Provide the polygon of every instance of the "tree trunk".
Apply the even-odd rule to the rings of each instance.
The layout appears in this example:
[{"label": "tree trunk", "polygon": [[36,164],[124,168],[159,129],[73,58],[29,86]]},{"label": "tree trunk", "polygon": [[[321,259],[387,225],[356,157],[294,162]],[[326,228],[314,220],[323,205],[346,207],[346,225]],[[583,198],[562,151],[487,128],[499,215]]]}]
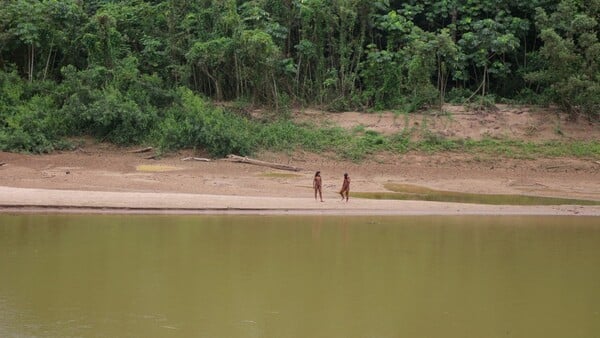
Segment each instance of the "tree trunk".
[{"label": "tree trunk", "polygon": [[222,100],[222,95],[220,85],[218,79],[211,75],[207,68],[203,66],[203,70],[206,75],[212,80],[215,86],[215,94],[216,98],[214,98],[218,101]]},{"label": "tree trunk", "polygon": [[279,100],[277,86],[274,74],[270,74],[272,75],[273,89],[274,100],[275,102],[276,112],[279,112]]},{"label": "tree trunk", "polygon": [[452,32],[452,39],[456,44],[457,38],[457,31],[456,26],[458,14],[456,7],[455,9],[454,7],[451,13],[452,27],[453,27]]},{"label": "tree trunk", "polygon": [[295,171],[301,171],[302,169],[297,167],[281,164],[262,161],[246,157],[235,155],[229,154],[225,160],[233,162],[243,163],[269,167],[282,170]]},{"label": "tree trunk", "polygon": [[234,64],[236,80],[236,98],[240,98],[241,94],[241,75],[240,68],[238,62],[238,58],[237,53],[234,53]]},{"label": "tree trunk", "polygon": [[47,72],[49,67],[50,61],[52,54],[52,44],[51,44],[49,53],[47,59],[46,64],[44,69],[43,80],[45,80],[47,75]]},{"label": "tree trunk", "polygon": [[33,43],[31,43],[28,49],[29,50],[28,61],[28,78],[29,82],[32,82],[33,78],[34,64],[35,59],[34,57],[35,51],[35,47]]},{"label": "tree trunk", "polygon": [[485,97],[486,93],[486,82],[487,76],[487,62],[484,66],[483,78],[482,85],[482,100]]}]

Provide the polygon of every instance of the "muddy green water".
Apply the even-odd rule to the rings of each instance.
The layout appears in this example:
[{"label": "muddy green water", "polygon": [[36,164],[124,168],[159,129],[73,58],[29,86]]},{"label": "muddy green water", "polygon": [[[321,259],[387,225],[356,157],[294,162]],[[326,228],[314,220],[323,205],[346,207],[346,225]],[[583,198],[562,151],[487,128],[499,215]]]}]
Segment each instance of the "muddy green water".
[{"label": "muddy green water", "polygon": [[600,217],[424,217],[148,216],[0,215],[0,337],[397,337],[561,337],[600,337]]},{"label": "muddy green water", "polygon": [[530,196],[526,195],[494,194],[479,194],[436,190],[424,187],[406,184],[398,184],[388,183],[383,186],[392,192],[353,192],[352,196],[361,198],[374,199],[403,200],[416,200],[481,204],[504,205],[600,205],[600,200],[560,198],[556,197]]}]

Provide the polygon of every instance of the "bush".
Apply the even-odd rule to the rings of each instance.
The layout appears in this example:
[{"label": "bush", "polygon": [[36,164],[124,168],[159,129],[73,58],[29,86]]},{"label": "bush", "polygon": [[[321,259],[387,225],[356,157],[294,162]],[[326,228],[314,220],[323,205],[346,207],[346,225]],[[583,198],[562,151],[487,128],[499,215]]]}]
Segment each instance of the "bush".
[{"label": "bush", "polygon": [[262,148],[271,149],[277,151],[282,151],[291,150],[302,143],[302,139],[306,139],[310,138],[307,132],[289,120],[282,119],[271,122],[268,122],[264,124],[258,124],[255,129],[257,133],[257,145]]},{"label": "bush", "polygon": [[66,133],[64,118],[57,110],[57,105],[51,96],[40,94],[48,88],[48,83],[41,83],[35,86],[20,79],[15,72],[8,73],[0,71],[0,150],[7,151],[28,152],[41,153],[64,148],[69,145],[61,139]]},{"label": "bush", "polygon": [[518,93],[515,100],[519,103],[525,104],[542,105],[547,105],[551,101],[549,97],[543,93],[540,94],[529,88],[523,88]]},{"label": "bush", "polygon": [[446,95],[445,98],[446,102],[454,104],[464,104],[467,99],[472,96],[473,92],[466,88],[453,87]]},{"label": "bush", "polygon": [[176,101],[166,114],[153,133],[154,141],[162,152],[186,147],[195,148],[203,148],[216,157],[231,154],[247,155],[256,149],[256,143],[253,131],[253,123],[242,117],[205,103],[201,97],[197,96],[188,89],[183,88],[178,91]]},{"label": "bush", "polygon": [[169,105],[172,98],[165,91],[151,88],[162,88],[160,80],[156,76],[140,75],[136,68],[137,60],[133,58],[125,58],[113,69],[109,69],[102,66],[96,66],[79,71],[72,66],[64,67],[62,71],[64,80],[57,90],[57,94],[64,103],[61,109],[66,118],[71,134],[89,134],[101,139],[121,145],[128,145],[145,141],[150,130],[155,128],[158,120],[157,111],[157,105],[161,107]]},{"label": "bush", "polygon": [[446,151],[456,150],[460,145],[455,141],[447,139],[443,136],[432,132],[427,132],[424,136],[423,140],[419,142],[418,147],[422,150],[427,152]]},{"label": "bush", "polygon": [[86,111],[82,112],[82,116],[92,134],[102,139],[121,145],[128,145],[138,143],[144,140],[146,134],[153,126],[156,120],[156,116],[150,111],[142,111],[140,107],[133,101],[129,99],[117,90],[112,87],[102,91],[102,96],[89,105]]},{"label": "bush", "polygon": [[206,149],[214,156],[223,156],[229,154],[249,155],[255,148],[255,142],[252,136],[251,125],[248,120],[225,111],[221,108],[213,108],[206,111],[202,116],[202,125],[200,133],[200,145]]}]

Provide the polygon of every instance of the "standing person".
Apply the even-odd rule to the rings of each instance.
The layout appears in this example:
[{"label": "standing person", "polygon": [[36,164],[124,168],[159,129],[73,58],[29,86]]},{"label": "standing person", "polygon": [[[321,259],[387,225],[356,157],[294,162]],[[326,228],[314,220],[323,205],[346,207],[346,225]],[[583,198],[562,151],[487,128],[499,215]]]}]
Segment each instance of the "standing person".
[{"label": "standing person", "polygon": [[344,173],[344,179],[342,187],[340,192],[339,192],[342,197],[342,201],[343,201],[345,197],[346,201],[347,202],[348,202],[350,186],[350,178],[347,173]]},{"label": "standing person", "polygon": [[315,174],[313,182],[314,193],[315,195],[315,200],[317,200],[317,192],[319,196],[321,202],[324,202],[322,196],[322,180],[320,175],[320,171],[317,171]]}]

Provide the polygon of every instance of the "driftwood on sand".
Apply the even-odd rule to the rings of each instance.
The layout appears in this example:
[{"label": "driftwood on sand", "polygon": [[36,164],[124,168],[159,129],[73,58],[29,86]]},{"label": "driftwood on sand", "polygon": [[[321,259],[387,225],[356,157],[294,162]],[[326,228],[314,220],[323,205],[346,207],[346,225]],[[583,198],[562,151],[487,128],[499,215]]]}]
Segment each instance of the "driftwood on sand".
[{"label": "driftwood on sand", "polygon": [[198,161],[207,162],[211,162],[211,159],[206,158],[192,157],[187,157],[180,159],[183,161],[191,161],[189,160]]},{"label": "driftwood on sand", "polygon": [[276,169],[292,171],[301,171],[302,169],[297,167],[283,164],[267,162],[245,157],[229,154],[225,160],[233,162],[251,164],[255,165],[268,167]]},{"label": "driftwood on sand", "polygon": [[91,153],[80,147],[77,147],[74,151],[74,152],[78,152],[82,153],[86,155],[91,155]]},{"label": "driftwood on sand", "polygon": [[128,151],[128,153],[141,153],[148,152],[154,149],[152,148],[154,147],[147,147],[143,148],[134,150]]},{"label": "driftwood on sand", "polygon": [[8,163],[4,162],[0,162],[0,167],[5,165]]}]

